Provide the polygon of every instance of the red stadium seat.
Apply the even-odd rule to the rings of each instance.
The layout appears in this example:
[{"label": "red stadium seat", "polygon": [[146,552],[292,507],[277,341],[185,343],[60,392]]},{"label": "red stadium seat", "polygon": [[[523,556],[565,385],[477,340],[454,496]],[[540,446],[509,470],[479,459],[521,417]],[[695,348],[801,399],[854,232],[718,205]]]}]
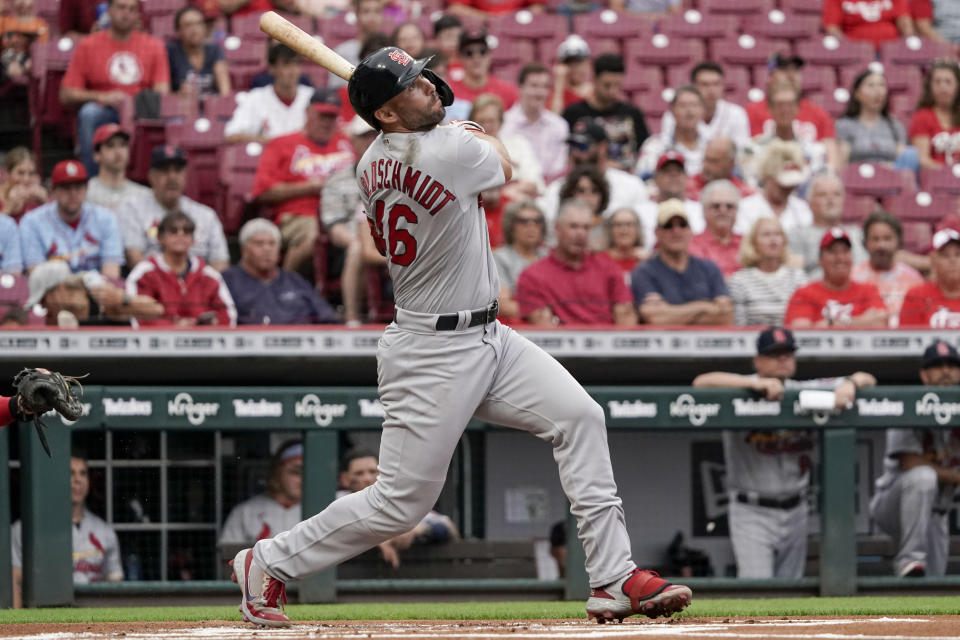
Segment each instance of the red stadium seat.
[{"label": "red stadium seat", "polygon": [[664,86],[662,74],[659,68],[653,67],[645,67],[639,68],[627,67],[626,72],[624,76],[622,88],[627,95],[629,102],[636,104],[641,95],[648,93],[659,93],[663,90]]},{"label": "red stadium seat", "polygon": [[267,57],[268,41],[260,39],[242,39],[237,36],[229,36],[224,42],[223,46],[225,59],[227,63],[232,86],[234,90],[245,90],[249,88],[251,81],[256,74],[267,68]]},{"label": "red stadium seat", "polygon": [[140,5],[142,15],[146,24],[150,25],[150,29],[152,32],[152,20],[159,16],[167,16],[175,14],[181,8],[186,5],[185,0],[141,0]]},{"label": "red stadium seat", "polygon": [[670,107],[669,103],[672,98],[673,93],[670,89],[666,89],[660,92],[650,92],[641,94],[634,103],[642,110],[648,123],[653,119],[659,122],[663,115]]},{"label": "red stadium seat", "polygon": [[841,88],[830,92],[811,92],[805,94],[805,98],[811,102],[821,107],[835,120],[843,115],[847,108],[849,97],[847,90]]},{"label": "red stadium seat", "polygon": [[914,96],[903,94],[895,94],[890,96],[889,111],[890,115],[898,120],[903,124],[905,128],[908,127],[911,118],[915,110],[917,100]]},{"label": "red stadium seat", "polygon": [[209,96],[204,99],[203,104],[203,115],[212,120],[216,120],[229,121],[233,114],[236,108],[236,92],[226,96]]},{"label": "red stadium seat", "polygon": [[183,120],[190,119],[194,119],[197,117],[199,104],[197,100],[188,98],[184,98],[176,94],[165,94],[161,96],[160,109],[160,115],[163,120],[179,119]]},{"label": "red stadium seat", "polygon": [[0,280],[0,316],[2,316],[12,308],[22,308],[27,301],[29,294],[28,277],[17,275],[4,275]]},{"label": "red stadium seat", "polygon": [[852,65],[840,69],[840,86],[851,89],[857,75],[868,68],[875,69],[884,76],[887,83],[889,93],[894,94],[904,93],[914,96],[914,102],[923,84],[923,73],[919,67],[910,65],[884,65],[876,63],[864,67]]},{"label": "red stadium seat", "polygon": [[[803,90],[808,93],[815,92],[831,92],[838,87],[835,67],[809,64],[803,67]],[[767,87],[769,79],[769,72],[767,64],[753,66],[753,86],[760,87]]]},{"label": "red stadium seat", "polygon": [[793,41],[806,40],[817,37],[820,25],[819,15],[789,15],[780,10],[773,10],[768,12],[748,15],[744,18],[742,25],[743,32],[760,37]]},{"label": "red stadium seat", "polygon": [[700,0],[700,10],[705,14],[717,15],[722,14],[732,14],[740,16],[754,15],[769,12],[774,6],[773,0]]},{"label": "red stadium seat", "polygon": [[723,38],[738,31],[739,18],[734,15],[714,15],[706,16],[695,10],[689,10],[685,12],[672,14],[660,20],[658,27],[659,31],[669,36],[676,38],[714,39]]},{"label": "red stadium seat", "polygon": [[878,208],[878,203],[877,199],[871,196],[864,196],[848,195],[844,200],[844,205],[842,219],[844,223],[853,224],[857,224],[861,223],[872,213]]},{"label": "red stadium seat", "polygon": [[[72,139],[76,133],[75,112],[62,106],[59,97],[60,85],[74,51],[74,42],[68,38],[55,38],[46,42],[34,42],[31,47],[31,59],[30,80],[28,90],[28,100],[30,112],[35,120],[33,140],[33,149],[39,163],[43,162],[43,127],[52,127]],[[37,167],[42,172],[42,166]]]},{"label": "red stadium seat", "polygon": [[790,49],[789,43],[785,41],[773,41],[747,34],[743,34],[739,36],[732,36],[719,40],[715,40],[710,43],[713,54],[713,59],[726,66],[743,66],[750,67],[766,64],[770,57],[777,52],[789,53]]},{"label": "red stadium seat", "polygon": [[627,42],[624,56],[628,63],[638,63],[642,65],[675,66],[688,66],[705,59],[705,47],[702,42],[695,40],[672,39],[664,34],[657,34],[651,37],[645,37]]},{"label": "red stadium seat", "polygon": [[[510,64],[523,64],[536,58],[536,51],[534,42],[531,40],[499,39],[496,47],[490,49],[491,63],[492,68],[498,68]],[[516,76],[497,75],[503,79],[515,82]]]},{"label": "red stadium seat", "polygon": [[164,14],[152,18],[150,24],[150,34],[167,42],[175,40],[177,35],[174,23],[174,14]]},{"label": "red stadium seat", "polygon": [[822,0],[780,0],[780,6],[783,11],[789,15],[806,16],[808,15],[813,16],[820,17],[822,13]]},{"label": "red stadium seat", "polygon": [[831,36],[826,36],[822,38],[814,38],[810,40],[798,42],[796,46],[796,53],[803,58],[807,64],[822,65],[837,67],[856,64],[864,67],[875,58],[875,52],[873,47],[870,43]]},{"label": "red stadium seat", "polygon": [[624,46],[623,41],[615,38],[590,37],[586,40],[591,52],[591,56],[595,57],[604,54],[614,54],[624,56]]},{"label": "red stadium seat", "polygon": [[59,0],[35,0],[34,5],[34,14],[46,21],[50,30],[50,36],[55,36],[59,34]]},{"label": "red stadium seat", "polygon": [[217,186],[218,168],[218,151],[224,143],[224,121],[206,117],[180,123],[171,123],[166,126],[167,143],[181,146],[188,156],[189,168],[185,193],[190,197],[218,211],[220,193]]},{"label": "red stadium seat", "polygon": [[884,165],[868,163],[849,164],[841,174],[841,178],[846,188],[848,194],[880,198],[907,193],[912,193],[915,189],[912,178],[908,177],[907,172],[897,171]]},{"label": "red stadium seat", "polygon": [[[357,36],[356,15],[353,10],[338,13],[335,17],[319,21],[318,31],[327,46],[334,48],[340,44]],[[396,26],[391,19],[385,16],[381,28],[382,33],[391,33]],[[466,28],[468,21],[462,20]]]},{"label": "red stadium seat", "polygon": [[935,194],[955,194],[960,195],[960,165],[955,165],[936,169],[922,169],[919,174],[919,183],[923,190]]},{"label": "red stadium seat", "polygon": [[935,226],[946,214],[957,214],[960,203],[960,195],[943,193],[931,194],[925,191],[889,197],[883,200],[885,208],[903,221],[912,221],[925,222]]},{"label": "red stadium seat", "polygon": [[[259,29],[260,12],[232,18],[230,19],[230,34],[245,40],[269,40],[269,36]],[[308,33],[313,34],[317,33],[314,19],[308,16],[301,16],[289,14],[281,14],[285,18]]]},{"label": "red stadium seat", "polygon": [[902,223],[903,233],[903,249],[910,252],[920,254],[925,254],[929,252],[933,233],[930,223],[924,222],[910,221]]},{"label": "red stadium seat", "polygon": [[257,166],[262,148],[258,143],[244,144],[228,146],[220,150],[218,179],[219,187],[219,202],[216,208],[226,233],[236,233],[245,220],[256,215],[259,208],[255,204],[251,195]]},{"label": "red stadium seat", "polygon": [[626,12],[620,13],[610,10],[601,10],[603,11],[575,15],[573,32],[588,40],[592,38],[613,38],[623,41],[647,38],[653,31],[653,23],[650,19]]},{"label": "red stadium seat", "polygon": [[306,75],[310,80],[314,88],[322,88],[326,87],[329,80],[330,71],[318,65],[307,62],[302,65],[302,73]]},{"label": "red stadium seat", "polygon": [[569,30],[567,19],[561,15],[546,13],[536,13],[525,10],[494,16],[489,20],[489,33],[500,39],[520,39],[524,40],[553,38],[558,34],[566,34]]},{"label": "red stadium seat", "polygon": [[879,49],[881,61],[888,67],[893,67],[899,65],[911,65],[925,67],[929,66],[931,61],[938,58],[956,59],[956,50],[953,44],[947,43],[939,43],[923,38],[914,36],[886,42],[880,45]]}]

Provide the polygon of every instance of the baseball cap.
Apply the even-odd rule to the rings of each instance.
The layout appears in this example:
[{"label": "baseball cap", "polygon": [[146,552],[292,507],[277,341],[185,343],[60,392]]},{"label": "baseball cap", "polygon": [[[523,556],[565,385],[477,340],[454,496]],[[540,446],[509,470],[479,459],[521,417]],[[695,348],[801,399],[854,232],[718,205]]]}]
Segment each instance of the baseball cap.
[{"label": "baseball cap", "polygon": [[489,49],[489,45],[487,41],[487,32],[482,29],[465,29],[462,32],[460,37],[458,49],[461,52],[471,44],[483,44],[486,49]]},{"label": "baseball cap", "polygon": [[948,227],[935,232],[931,241],[931,249],[934,251],[938,251],[951,242],[960,242],[960,233],[955,229]]},{"label": "baseball cap", "polygon": [[819,250],[822,251],[830,246],[835,242],[840,241],[846,242],[851,248],[852,244],[850,237],[842,227],[832,227],[825,232],[820,241],[819,246]]},{"label": "baseball cap", "polygon": [[93,138],[93,148],[96,150],[104,143],[108,141],[113,137],[118,135],[122,136],[129,142],[131,135],[117,123],[110,123],[98,127]]},{"label": "baseball cap", "polygon": [[607,141],[607,136],[603,127],[597,123],[589,119],[581,119],[576,122],[573,127],[570,134],[566,140],[566,143],[585,147],[602,142]]},{"label": "baseball cap", "polygon": [[336,89],[318,88],[314,92],[310,100],[310,107],[314,110],[320,113],[333,114],[339,114],[342,104],[340,97]]},{"label": "baseball cap", "polygon": [[777,326],[770,326],[764,330],[758,335],[757,342],[757,353],[760,355],[767,355],[785,352],[795,352],[798,348],[795,342],[792,332],[788,329]]},{"label": "baseball cap", "polygon": [[686,221],[689,221],[685,205],[680,199],[672,198],[660,203],[657,212],[657,226],[662,227],[675,217],[679,217]]},{"label": "baseball cap", "polygon": [[676,151],[672,150],[668,150],[660,156],[655,167],[657,172],[667,164],[673,162],[678,163],[682,169],[684,168],[685,162],[683,155]]},{"label": "baseball cap", "polygon": [[87,173],[83,164],[75,160],[65,160],[56,164],[51,175],[51,183],[53,187],[66,184],[86,182],[88,178]]},{"label": "baseball cap", "polygon": [[805,63],[804,59],[797,55],[780,52],[775,52],[768,60],[768,71],[771,71],[777,68],[791,66],[803,67]]},{"label": "baseball cap", "polygon": [[183,149],[175,145],[159,145],[152,150],[150,164],[150,169],[156,169],[167,166],[171,164],[176,164],[182,166],[186,166],[187,162],[187,158]]},{"label": "baseball cap", "polygon": [[41,301],[46,292],[56,287],[70,278],[72,274],[69,264],[61,260],[54,260],[39,264],[30,272],[28,283],[29,295],[24,307],[28,311]]},{"label": "baseball cap", "polygon": [[942,340],[936,340],[926,348],[922,356],[921,369],[925,369],[943,363],[952,363],[960,366],[960,355],[955,347]]},{"label": "baseball cap", "polygon": [[590,49],[588,43],[580,36],[576,34],[571,34],[559,44],[557,51],[557,59],[563,62],[585,59],[590,57]]}]

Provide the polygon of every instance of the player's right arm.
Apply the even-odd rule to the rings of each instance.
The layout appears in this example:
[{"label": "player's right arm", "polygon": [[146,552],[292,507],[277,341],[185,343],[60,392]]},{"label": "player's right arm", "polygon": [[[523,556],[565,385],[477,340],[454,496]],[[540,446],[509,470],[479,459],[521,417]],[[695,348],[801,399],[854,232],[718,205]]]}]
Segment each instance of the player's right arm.
[{"label": "player's right arm", "polygon": [[499,156],[502,169],[504,174],[505,182],[509,182],[512,178],[513,171],[510,156],[502,142],[497,138],[481,132],[471,132],[479,139],[484,140],[492,144],[496,150]]}]

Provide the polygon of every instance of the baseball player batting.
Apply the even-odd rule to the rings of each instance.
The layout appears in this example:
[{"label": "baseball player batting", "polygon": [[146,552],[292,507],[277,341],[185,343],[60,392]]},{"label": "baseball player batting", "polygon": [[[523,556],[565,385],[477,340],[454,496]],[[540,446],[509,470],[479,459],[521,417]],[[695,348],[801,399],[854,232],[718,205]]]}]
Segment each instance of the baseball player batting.
[{"label": "baseball player batting", "polygon": [[385,412],[376,484],[341,499],[288,531],[239,552],[232,563],[242,594],[240,609],[246,621],[265,626],[286,626],[284,584],[321,571],[415,527],[433,507],[441,491],[453,453],[470,417],[527,431],[551,445],[584,549],[592,593],[586,604],[587,615],[600,623],[636,614],[668,616],[685,608],[693,598],[689,587],[668,583],[655,573],[638,569],[631,559],[630,541],[610,462],[603,410],[559,363],[528,340],[497,321],[499,284],[479,194],[511,179],[511,162],[502,144],[471,121],[438,127],[454,97],[451,88],[438,76],[398,47],[385,47],[361,61],[349,81],[348,94],[356,113],[381,132],[357,165],[357,177],[373,237],[387,261],[394,286],[397,313],[380,340],[377,351],[379,395]]}]

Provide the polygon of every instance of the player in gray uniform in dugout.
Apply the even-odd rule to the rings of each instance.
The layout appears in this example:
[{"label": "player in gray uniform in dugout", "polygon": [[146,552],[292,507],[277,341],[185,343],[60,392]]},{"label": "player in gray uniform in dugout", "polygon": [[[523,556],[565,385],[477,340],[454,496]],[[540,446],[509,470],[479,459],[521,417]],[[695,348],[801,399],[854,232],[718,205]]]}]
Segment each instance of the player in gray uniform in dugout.
[{"label": "player in gray uniform in dugout", "polygon": [[[738,577],[747,578],[801,578],[806,558],[809,514],[808,495],[815,448],[815,435],[812,431],[792,430],[724,431],[722,436],[726,469],[726,483],[729,496],[729,524]],[[859,389],[877,384],[873,375],[859,371],[847,377],[795,380],[797,346],[791,331],[781,327],[770,327],[759,333],[754,364],[756,374],[746,375],[717,371],[696,376],[693,387],[719,387],[749,389],[767,401],[781,401],[785,389],[812,389],[833,390],[835,407],[839,409],[851,406]]]},{"label": "player in gray uniform in dugout", "polygon": [[[897,550],[894,560],[894,573],[900,577],[945,576],[949,547],[948,513],[960,478],[960,429],[889,429],[886,433],[886,446],[883,475],[876,480],[876,493],[871,501],[870,512],[880,529],[894,540]],[[953,346],[938,339],[924,350],[919,374],[924,386],[956,387],[960,382],[960,356]],[[933,391],[923,394],[921,402],[940,402]]]}]

